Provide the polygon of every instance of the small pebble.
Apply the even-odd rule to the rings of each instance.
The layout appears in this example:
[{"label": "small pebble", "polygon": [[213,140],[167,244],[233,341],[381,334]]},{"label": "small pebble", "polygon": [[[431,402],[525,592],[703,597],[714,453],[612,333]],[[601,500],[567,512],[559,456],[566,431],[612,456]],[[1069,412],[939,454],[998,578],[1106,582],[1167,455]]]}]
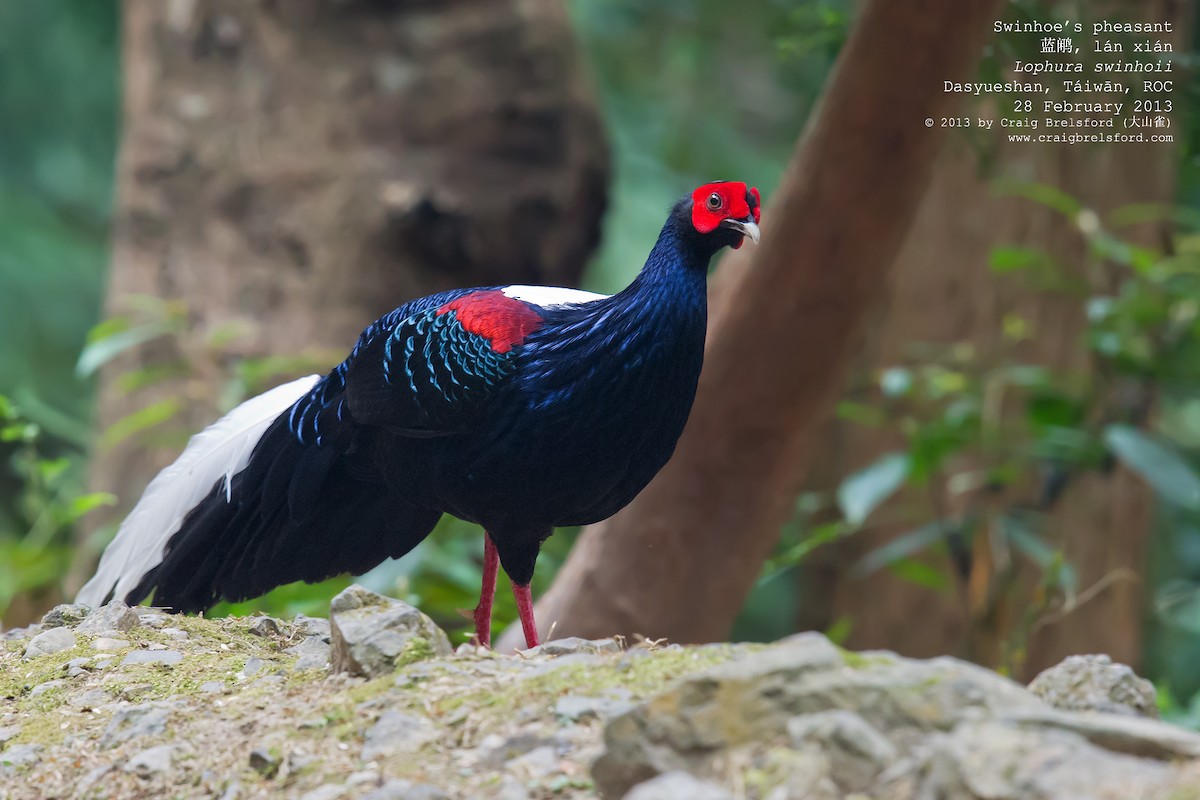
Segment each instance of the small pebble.
[{"label": "small pebble", "polygon": [[5,750],[3,756],[4,764],[15,767],[23,767],[35,765],[41,760],[41,754],[44,748],[39,744],[28,743],[14,746]]},{"label": "small pebble", "polygon": [[611,638],[592,640],[575,637],[570,637],[562,639],[550,641],[521,652],[526,656],[546,655],[551,656],[563,656],[584,653],[589,654],[621,652],[622,647],[615,639]]},{"label": "small pebble", "polygon": [[183,655],[178,651],[161,649],[157,651],[134,651],[126,654],[121,663],[122,665],[149,664],[175,665],[182,661]]},{"label": "small pebble", "polygon": [[30,697],[38,697],[48,692],[59,688],[65,685],[63,680],[51,680],[37,685],[32,688],[29,694]]},{"label": "small pebble", "polygon": [[112,701],[112,698],[106,691],[96,689],[86,691],[79,695],[70,699],[69,704],[74,707],[84,710],[88,710],[98,708]]},{"label": "small pebble", "polygon": [[249,757],[249,766],[264,777],[269,778],[273,777],[278,771],[280,764],[280,759],[264,748],[259,748],[252,751]]},{"label": "small pebble", "polygon": [[93,641],[92,645],[94,649],[102,651],[108,651],[126,648],[130,646],[130,642],[126,640],[106,637],[100,637]]},{"label": "small pebble", "polygon": [[149,748],[131,757],[124,767],[125,771],[135,774],[139,777],[145,779],[170,772],[178,745],[167,744]]},{"label": "small pebble", "polygon": [[331,626],[328,619],[318,618],[314,618],[301,614],[297,614],[293,621],[292,626],[294,632],[306,636],[319,636],[324,642],[329,643],[331,636]]},{"label": "small pebble", "polygon": [[347,785],[354,786],[359,786],[367,784],[373,784],[378,785],[382,779],[381,773],[371,770],[365,770],[352,773],[347,777]]},{"label": "small pebble", "polygon": [[152,684],[142,683],[124,686],[119,689],[119,693],[122,699],[130,701],[153,688]]},{"label": "small pebble", "polygon": [[73,648],[76,643],[75,634],[69,629],[65,627],[57,627],[46,630],[32,638],[27,645],[24,658],[29,659],[42,655],[57,653]]},{"label": "small pebble", "polygon": [[77,630],[81,633],[95,635],[119,637],[123,633],[139,625],[140,619],[138,612],[119,601],[113,601],[107,605],[92,612],[79,624]]},{"label": "small pebble", "polygon": [[278,621],[272,618],[263,616],[255,619],[249,626],[249,631],[251,634],[264,637],[278,635],[280,631]]},{"label": "small pebble", "polygon": [[340,800],[345,797],[348,791],[346,787],[333,784],[323,784],[323,785],[300,796],[299,800]]}]

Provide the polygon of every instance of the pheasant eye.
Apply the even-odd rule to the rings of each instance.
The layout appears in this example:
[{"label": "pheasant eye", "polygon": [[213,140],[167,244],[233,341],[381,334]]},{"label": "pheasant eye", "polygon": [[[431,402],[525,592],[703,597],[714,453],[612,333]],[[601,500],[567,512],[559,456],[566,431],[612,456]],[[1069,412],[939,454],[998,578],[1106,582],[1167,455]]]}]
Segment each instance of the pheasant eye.
[{"label": "pheasant eye", "polygon": [[707,197],[707,206],[709,210],[715,211],[720,209],[723,201],[720,195],[714,192]]}]

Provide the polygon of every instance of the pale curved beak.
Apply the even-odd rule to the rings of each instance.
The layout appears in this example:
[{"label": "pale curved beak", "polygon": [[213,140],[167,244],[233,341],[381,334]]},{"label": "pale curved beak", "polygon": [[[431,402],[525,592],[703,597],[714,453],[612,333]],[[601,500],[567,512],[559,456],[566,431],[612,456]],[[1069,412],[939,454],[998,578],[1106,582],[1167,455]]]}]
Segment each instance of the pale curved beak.
[{"label": "pale curved beak", "polygon": [[722,225],[738,231],[742,233],[744,237],[749,237],[756,245],[760,240],[760,228],[755,222],[747,220],[738,220],[730,218],[722,221]]}]

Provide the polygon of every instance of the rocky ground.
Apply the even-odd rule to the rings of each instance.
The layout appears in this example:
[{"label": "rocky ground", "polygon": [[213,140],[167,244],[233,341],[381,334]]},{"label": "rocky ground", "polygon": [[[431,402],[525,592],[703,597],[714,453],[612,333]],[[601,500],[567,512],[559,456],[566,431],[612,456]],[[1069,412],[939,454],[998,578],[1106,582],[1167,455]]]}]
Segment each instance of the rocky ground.
[{"label": "rocky ground", "polygon": [[1025,688],[983,669],[950,658],[916,662],[885,653],[847,653],[817,634],[801,635],[770,645],[665,646],[659,643],[565,640],[510,657],[463,646],[453,653],[444,634],[415,609],[354,586],[335,599],[329,619],[203,619],[162,615],[149,609],[58,607],[41,625],[0,635],[0,799],[169,797],[436,800],[443,798],[627,798],[634,800],[901,798],[916,800],[1063,798],[1200,800],[1200,735],[1156,721],[1152,688],[1127,669],[1101,658],[1072,658]]}]

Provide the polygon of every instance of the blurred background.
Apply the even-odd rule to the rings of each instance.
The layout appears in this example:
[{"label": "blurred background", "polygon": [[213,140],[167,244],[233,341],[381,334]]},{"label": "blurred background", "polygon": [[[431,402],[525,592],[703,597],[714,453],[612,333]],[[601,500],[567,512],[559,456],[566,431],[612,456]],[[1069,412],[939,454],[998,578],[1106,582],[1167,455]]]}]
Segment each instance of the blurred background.
[{"label": "blurred background", "polygon": [[[617,291],[637,272],[672,200],[698,183],[724,176],[758,185],[768,204],[855,16],[852,2],[773,0],[737,7],[715,0],[476,2],[151,0],[0,2],[0,616],[4,628],[26,624],[74,593],[149,478],[176,455],[189,435],[244,399],[290,377],[335,365],[367,322],[413,296],[455,286],[525,281]],[[1194,77],[1197,32],[1194,2],[1028,2],[1006,4],[1006,20],[1109,18],[1171,21],[1175,85],[1170,144],[1028,145],[970,127],[951,135],[832,419],[804,491],[731,636],[760,641],[814,628],[849,646],[963,656],[1022,677],[1070,652],[1107,652],[1153,678],[1170,717],[1200,728],[1200,447],[1200,129]],[[415,603],[458,636],[480,585],[480,532],[450,518],[415,552],[360,581]],[[349,579],[293,586],[216,613],[320,614]],[[1014,58],[1037,58],[1040,39],[996,37],[980,57],[979,80],[999,80]],[[564,530],[547,542],[534,583],[536,595],[552,581],[576,534]],[[970,98],[964,115],[1012,117],[1009,97]],[[498,593],[498,621],[515,618],[508,592]],[[803,352],[780,370],[804,370]]]}]

